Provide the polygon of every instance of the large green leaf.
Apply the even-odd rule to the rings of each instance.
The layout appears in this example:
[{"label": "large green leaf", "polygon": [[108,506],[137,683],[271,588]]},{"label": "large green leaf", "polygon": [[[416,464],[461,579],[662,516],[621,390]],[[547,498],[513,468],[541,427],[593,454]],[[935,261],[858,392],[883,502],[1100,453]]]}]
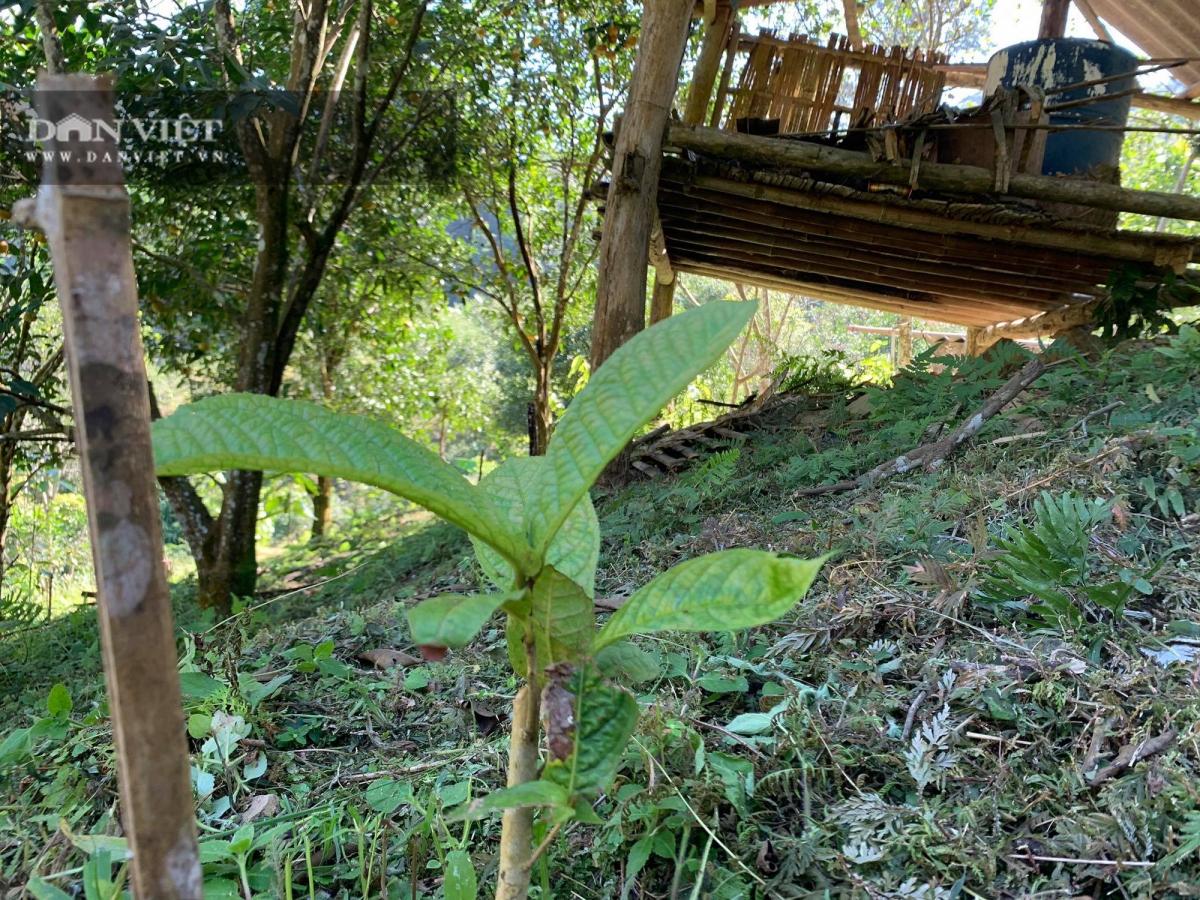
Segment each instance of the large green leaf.
[{"label": "large green leaf", "polygon": [[409,609],[407,615],[409,626],[414,642],[419,645],[452,648],[461,648],[471,641],[492,615],[503,603],[520,595],[499,593],[491,594],[465,595],[447,593],[428,599]]},{"label": "large green leaf", "polygon": [[736,549],[707,555],[680,564],[659,575],[628,598],[596,636],[594,647],[598,650],[626,636],[664,631],[732,631],[772,621],[787,612],[811,586],[825,559],[807,560],[758,550]]},{"label": "large green leaf", "polygon": [[[610,785],[621,763],[626,746],[638,720],[639,708],[636,699],[626,691],[605,681],[594,664],[588,663],[577,668],[562,683],[551,683],[542,697],[549,708],[542,709],[547,721],[547,741],[552,753],[559,738],[571,741],[571,752],[563,758],[552,759],[545,765],[542,780],[560,785],[572,796],[604,789]],[[555,713],[553,696],[555,691],[566,691],[564,699],[574,700],[572,721],[555,724],[561,713]]]},{"label": "large green leaf", "polygon": [[539,549],[549,546],[574,506],[583,498],[608,463],[624,448],[633,435],[702,371],[718,358],[752,318],[758,305],[754,302],[712,302],[675,316],[646,329],[617,350],[593,375],[557,425],[545,458],[548,465],[538,476],[538,484],[526,509],[533,546]]},{"label": "large green leaf", "polygon": [[[599,525],[591,499],[586,495],[572,510],[547,551],[546,562],[584,588],[589,597],[594,595],[595,571],[599,553],[600,535]],[[537,485],[537,474],[547,466],[545,457],[512,457],[484,476],[480,485],[515,533],[521,534],[528,540],[526,517],[531,492]],[[513,585],[513,570],[497,553],[473,537],[477,557],[485,572],[500,590],[509,590]]]},{"label": "large green leaf", "polygon": [[355,481],[382,488],[427,508],[485,542],[522,571],[533,575],[541,566],[529,544],[509,527],[487,496],[441,458],[389,426],[363,417],[336,413],[313,404],[249,394],[236,394],[210,398],[180,408],[172,415],[155,422],[152,426],[157,475],[163,476],[195,474],[224,469],[239,469],[309,473]]},{"label": "large green leaf", "polygon": [[[594,601],[575,583],[552,567],[548,565],[539,576],[530,593],[530,610],[527,621],[533,630],[539,670],[560,662],[579,662],[590,654],[595,630]],[[518,674],[527,677],[524,646],[525,626],[521,618],[509,615],[507,630],[510,660]]]}]

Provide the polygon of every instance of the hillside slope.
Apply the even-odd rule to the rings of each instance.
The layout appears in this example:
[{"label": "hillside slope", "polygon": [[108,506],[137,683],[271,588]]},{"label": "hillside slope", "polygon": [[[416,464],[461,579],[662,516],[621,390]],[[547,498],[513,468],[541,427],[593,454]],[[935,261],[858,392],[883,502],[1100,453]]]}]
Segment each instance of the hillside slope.
[{"label": "hillside slope", "polygon": [[[889,390],[858,394],[828,375],[812,396],[775,407],[746,441],[699,460],[684,475],[660,477],[596,499],[604,537],[597,592],[609,606],[669,566],[706,551],[744,546],[832,556],[816,586],[787,620],[752,632],[644,640],[660,671],[636,687],[644,716],[615,786],[595,807],[605,824],[568,826],[545,852],[535,881],[539,898],[1003,898],[1200,897],[1200,536],[1200,334],[1187,327],[1177,338],[1123,346],[1091,361],[1067,354],[938,471],[903,474],[862,490],[807,496],[809,489],[855,476],[954,427],[1024,362],[1011,347],[937,374],[922,359]],[[274,560],[262,604],[219,626],[187,625],[184,676],[211,896],[441,897],[441,859],[458,845],[470,850],[483,883],[493,870],[498,821],[446,825],[440,811],[502,784],[506,743],[504,711],[515,690],[499,623],[440,664],[419,661],[403,627],[403,604],[445,590],[473,590],[483,583],[466,541],[446,525],[405,522],[398,542],[386,521],[333,550],[298,550]],[[115,775],[91,624],[76,615],[34,647],[25,636],[5,640],[3,678],[14,725],[0,746],[0,888],[17,897],[31,874],[78,891],[89,844],[61,837],[60,817],[75,834],[114,833]]]}]

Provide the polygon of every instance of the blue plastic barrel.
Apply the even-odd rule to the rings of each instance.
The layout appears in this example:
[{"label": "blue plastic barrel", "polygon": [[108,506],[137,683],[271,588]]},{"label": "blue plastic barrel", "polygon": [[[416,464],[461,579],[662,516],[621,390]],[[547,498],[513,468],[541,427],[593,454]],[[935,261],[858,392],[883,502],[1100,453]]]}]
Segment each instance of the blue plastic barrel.
[{"label": "blue plastic barrel", "polygon": [[[990,95],[998,88],[1012,88],[1023,85],[1035,86],[1050,90],[1117,75],[1130,76],[1103,84],[1094,84],[1052,95],[1049,99],[1049,105],[1094,98],[1090,103],[1050,113],[1051,125],[1088,125],[1124,126],[1127,122],[1132,99],[1129,95],[1104,98],[1134,89],[1138,58],[1128,51],[1111,43],[1092,40],[1063,38],[1033,41],[1015,45],[998,52],[990,59],[985,94]],[[1086,175],[1103,173],[1105,167],[1118,167],[1125,133],[1118,130],[1075,130],[1050,134],[1047,142],[1042,174]]]}]

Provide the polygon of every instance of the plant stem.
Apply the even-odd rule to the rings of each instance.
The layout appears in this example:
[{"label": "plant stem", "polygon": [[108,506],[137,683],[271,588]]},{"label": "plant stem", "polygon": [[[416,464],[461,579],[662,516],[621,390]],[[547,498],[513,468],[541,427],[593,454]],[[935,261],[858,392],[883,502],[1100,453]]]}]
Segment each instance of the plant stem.
[{"label": "plant stem", "polygon": [[534,851],[532,855],[526,864],[526,868],[531,870],[533,866],[547,849],[558,834],[564,823],[560,822],[554,825],[544,839]]},{"label": "plant stem", "polygon": [[[503,815],[496,900],[527,900],[530,883],[530,865],[533,847],[532,831],[534,810],[527,807],[506,810]],[[514,699],[508,776],[509,787],[535,780],[537,773],[539,728],[539,699],[536,684],[525,684]]]}]

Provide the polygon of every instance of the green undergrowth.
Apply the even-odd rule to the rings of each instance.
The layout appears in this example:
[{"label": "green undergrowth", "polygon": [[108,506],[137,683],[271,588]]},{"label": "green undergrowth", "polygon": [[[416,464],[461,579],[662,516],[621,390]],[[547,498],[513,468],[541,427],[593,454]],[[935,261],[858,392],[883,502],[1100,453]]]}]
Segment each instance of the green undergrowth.
[{"label": "green undergrowth", "polygon": [[[833,557],[808,595],[786,620],[740,635],[672,635],[638,641],[658,663],[636,690],[644,713],[613,790],[595,805],[600,824],[571,823],[553,838],[534,870],[536,898],[1160,898],[1200,896],[1200,486],[1200,335],[1186,326],[1177,338],[1126,344],[1095,359],[1052,347],[1048,373],[935,473],[910,473],[856,492],[803,496],[798,491],[851,477],[952,429],[1026,361],[1009,344],[951,370],[923,356],[888,389],[796,395],[770,409],[747,442],[709,456],[678,477],[638,483],[596,499],[604,537],[596,595],[610,604],[677,562],[721,549],[748,547]],[[499,821],[450,822],[443,812],[504,784],[508,705],[516,690],[499,621],[440,663],[420,660],[403,624],[405,604],[444,591],[479,590],[485,581],[460,533],[400,511],[317,544],[270,558],[262,595],[223,625],[196,616],[180,588],[183,677],[209,897],[460,897],[442,879],[468,852],[484,896],[494,875]],[[33,875],[34,896],[102,896],[122,869],[115,778],[93,622],[86,609],[3,643],[4,702],[10,726],[0,739],[0,890],[19,897]]]}]

